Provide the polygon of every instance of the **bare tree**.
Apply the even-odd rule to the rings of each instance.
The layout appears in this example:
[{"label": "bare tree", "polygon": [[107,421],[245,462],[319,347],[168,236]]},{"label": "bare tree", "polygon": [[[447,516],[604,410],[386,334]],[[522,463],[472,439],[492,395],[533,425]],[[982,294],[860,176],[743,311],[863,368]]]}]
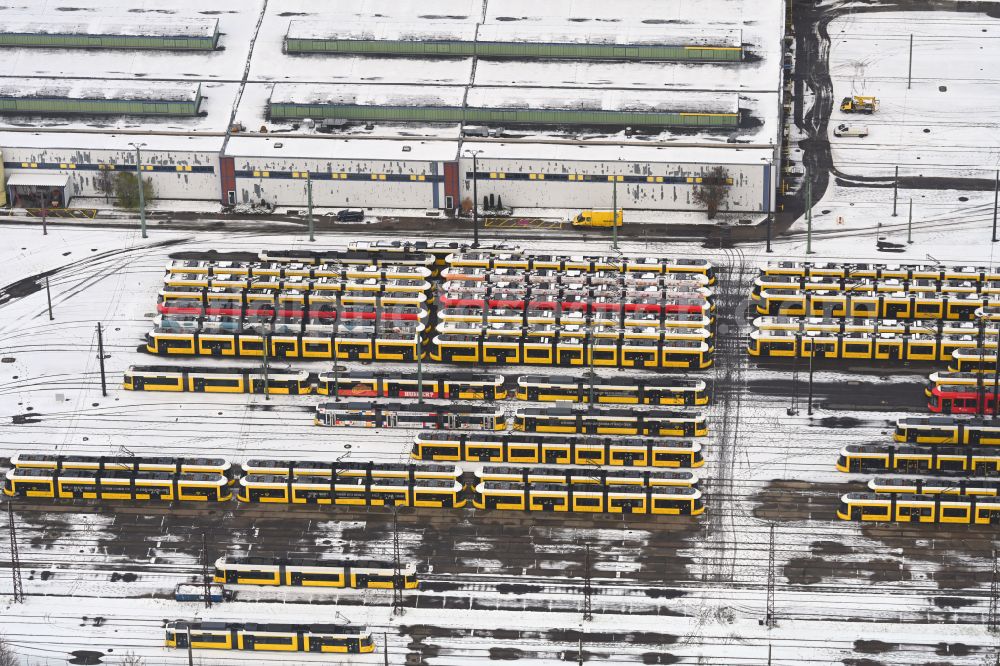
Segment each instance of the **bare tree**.
[{"label": "bare tree", "polygon": [[702,179],[701,184],[695,186],[692,196],[694,202],[706,207],[708,218],[710,220],[715,218],[720,208],[725,202],[728,197],[730,184],[728,172],[723,166],[715,166]]},{"label": "bare tree", "polygon": [[0,634],[0,666],[20,666],[20,660],[7,643],[5,638]]},{"label": "bare tree", "polygon": [[104,195],[109,204],[111,196],[115,191],[115,183],[114,179],[109,171],[105,170],[97,173],[94,180],[95,189]]},{"label": "bare tree", "polygon": [[140,657],[131,652],[129,652],[120,657],[118,664],[121,666],[145,666],[145,661]]}]

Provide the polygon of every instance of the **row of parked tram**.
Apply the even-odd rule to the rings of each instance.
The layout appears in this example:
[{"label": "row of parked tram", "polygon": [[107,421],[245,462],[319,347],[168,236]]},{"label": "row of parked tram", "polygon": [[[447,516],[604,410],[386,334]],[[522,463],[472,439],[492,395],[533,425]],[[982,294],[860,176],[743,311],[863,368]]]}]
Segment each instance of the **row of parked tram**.
[{"label": "row of parked tram", "polygon": [[[513,413],[513,430],[523,432],[660,437],[705,437],[708,433],[705,417],[700,414],[677,410],[655,409],[615,408],[589,405],[581,409],[562,407],[519,407]],[[502,408],[471,405],[359,402],[324,402],[316,407],[315,421],[317,425],[375,428],[407,427],[452,430],[502,431],[507,428],[507,414]]]},{"label": "row of parked tram", "polygon": [[520,375],[511,383],[503,375],[471,373],[425,373],[419,378],[388,371],[366,371],[348,370],[316,373],[301,371],[271,369],[266,374],[261,367],[211,367],[166,365],[162,366],[131,366],[124,374],[123,386],[126,390],[145,391],[310,395],[314,394],[345,397],[374,398],[412,398],[466,400],[503,400],[512,395],[524,401],[667,405],[705,406],[709,399],[706,382],[700,379],[654,375],[642,377],[616,377],[598,378],[593,381],[567,376]]},{"label": "row of parked tram", "polygon": [[[213,465],[224,472],[159,471],[165,460],[133,458],[126,462],[75,456],[52,456],[20,454],[11,461],[14,466],[5,475],[4,491],[8,496],[65,499],[226,502],[235,494],[239,502],[347,506],[465,507],[470,501],[479,509],[697,515],[704,511],[696,475],[688,471],[486,466],[468,473],[453,465],[369,463],[251,460],[242,467],[240,476],[227,473],[234,468],[222,459],[197,460],[202,468]],[[281,580],[295,572],[281,568],[270,571]],[[174,469],[183,470],[192,460],[173,460]],[[304,584],[300,575],[287,584]],[[336,582],[341,586],[348,585],[343,574]],[[202,490],[210,479],[212,492]],[[224,570],[216,577],[230,578]]]},{"label": "row of parked tram", "polygon": [[195,649],[265,651],[360,654],[374,652],[376,646],[369,630],[365,627],[343,625],[311,624],[246,623],[198,621],[168,621],[165,626],[165,645],[170,648]]},{"label": "row of parked tram", "polygon": [[922,279],[929,280],[968,280],[978,282],[1000,281],[1000,273],[989,266],[964,265],[948,266],[937,264],[883,264],[780,261],[767,263],[759,268],[760,277],[789,276],[801,279],[824,278],[834,278],[852,280],[887,280],[891,279],[909,281]]},{"label": "row of parked tram", "polygon": [[876,477],[869,480],[867,491],[847,493],[841,499],[838,515],[841,519],[862,521],[985,524],[1000,523],[1000,439],[1000,423],[993,420],[934,416],[899,419],[893,437],[896,443],[885,445],[850,445],[843,447],[836,468],[843,472],[916,474],[925,475],[917,477]]}]

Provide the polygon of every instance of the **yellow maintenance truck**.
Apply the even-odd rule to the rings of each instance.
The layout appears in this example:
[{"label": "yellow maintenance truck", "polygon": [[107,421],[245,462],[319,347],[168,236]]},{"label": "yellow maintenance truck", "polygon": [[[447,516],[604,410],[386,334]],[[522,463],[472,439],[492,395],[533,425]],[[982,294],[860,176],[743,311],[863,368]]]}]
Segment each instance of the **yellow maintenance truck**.
[{"label": "yellow maintenance truck", "polygon": [[879,104],[878,98],[873,96],[856,96],[846,97],[841,101],[840,110],[845,113],[853,113],[872,114],[878,110]]},{"label": "yellow maintenance truck", "polygon": [[618,210],[616,215],[611,211],[604,211],[584,210],[572,220],[573,226],[610,227],[614,226],[621,227],[623,222],[623,210]]}]

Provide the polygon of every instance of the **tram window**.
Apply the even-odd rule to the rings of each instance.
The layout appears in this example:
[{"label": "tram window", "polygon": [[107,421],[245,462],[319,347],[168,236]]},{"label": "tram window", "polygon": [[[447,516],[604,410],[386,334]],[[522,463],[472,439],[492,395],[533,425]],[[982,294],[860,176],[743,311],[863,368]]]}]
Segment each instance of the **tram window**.
[{"label": "tram window", "polygon": [[226,634],[199,634],[192,632],[192,642],[201,643],[226,643],[230,637]]},{"label": "tram window", "polygon": [[242,340],[242,348],[247,351],[263,351],[263,341]]},{"label": "tram window", "polygon": [[773,351],[794,351],[794,342],[772,342],[766,344],[764,347]]},{"label": "tram window", "polygon": [[844,349],[845,353],[870,353],[870,348],[868,343],[845,343],[845,347]]},{"label": "tram window", "polygon": [[910,352],[914,354],[923,354],[925,355],[934,353],[934,345],[930,344],[910,344]]},{"label": "tram window", "polygon": [[206,379],[201,380],[206,387],[219,387],[234,388],[239,387],[241,383],[241,379]]},{"label": "tram window", "polygon": [[181,379],[181,376],[173,377],[152,377],[137,375],[134,379],[139,380],[146,386],[176,386]]},{"label": "tram window", "polygon": [[934,314],[938,313],[940,309],[940,305],[935,303],[925,304],[921,304],[919,302],[916,306],[916,312],[919,314]]},{"label": "tram window", "polygon": [[577,506],[597,507],[601,505],[601,498],[577,497],[576,496],[575,501]]},{"label": "tram window", "polygon": [[548,359],[550,356],[550,350],[546,349],[533,349],[529,348],[525,350],[525,357],[529,359]]},{"label": "tram window", "polygon": [[304,348],[305,352],[327,352],[331,349],[329,343],[308,343],[308,342],[304,344]]},{"label": "tram window", "polygon": [[509,447],[508,457],[511,459],[523,458],[534,459],[537,455],[537,450],[534,448],[525,448]]},{"label": "tram window", "polygon": [[577,449],[577,458],[581,460],[590,460],[601,459],[603,456],[603,451],[599,451],[583,450]]},{"label": "tram window", "polygon": [[256,645],[293,645],[293,637],[283,637],[267,636],[265,637],[255,636],[254,641]]},{"label": "tram window", "polygon": [[959,518],[965,518],[968,514],[968,510],[965,508],[953,508],[943,507],[941,514],[942,517]]},{"label": "tram window", "polygon": [[[341,582],[343,579],[343,573],[322,574],[318,573],[303,573],[302,575],[304,579],[308,579],[309,581],[324,582]],[[374,579],[376,576],[369,576],[370,579]]]},{"label": "tram window", "polygon": [[889,513],[889,506],[862,506],[862,515],[881,517],[888,517]]},{"label": "tram window", "polygon": [[616,355],[616,351],[611,351],[595,350],[593,353],[594,360],[614,360]]}]

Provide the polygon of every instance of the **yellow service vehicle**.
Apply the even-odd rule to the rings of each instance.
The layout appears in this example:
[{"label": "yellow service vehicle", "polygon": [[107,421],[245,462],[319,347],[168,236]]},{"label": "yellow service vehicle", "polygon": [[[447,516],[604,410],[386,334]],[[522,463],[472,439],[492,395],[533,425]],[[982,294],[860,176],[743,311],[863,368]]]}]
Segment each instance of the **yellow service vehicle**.
[{"label": "yellow service vehicle", "polygon": [[855,113],[872,114],[878,110],[879,104],[878,98],[871,96],[856,96],[846,97],[841,101],[840,110],[845,113]]},{"label": "yellow service vehicle", "polygon": [[623,220],[623,210],[618,210],[616,215],[610,211],[603,211],[585,210],[575,217],[572,222],[573,226],[584,226],[601,227],[622,226]]}]

